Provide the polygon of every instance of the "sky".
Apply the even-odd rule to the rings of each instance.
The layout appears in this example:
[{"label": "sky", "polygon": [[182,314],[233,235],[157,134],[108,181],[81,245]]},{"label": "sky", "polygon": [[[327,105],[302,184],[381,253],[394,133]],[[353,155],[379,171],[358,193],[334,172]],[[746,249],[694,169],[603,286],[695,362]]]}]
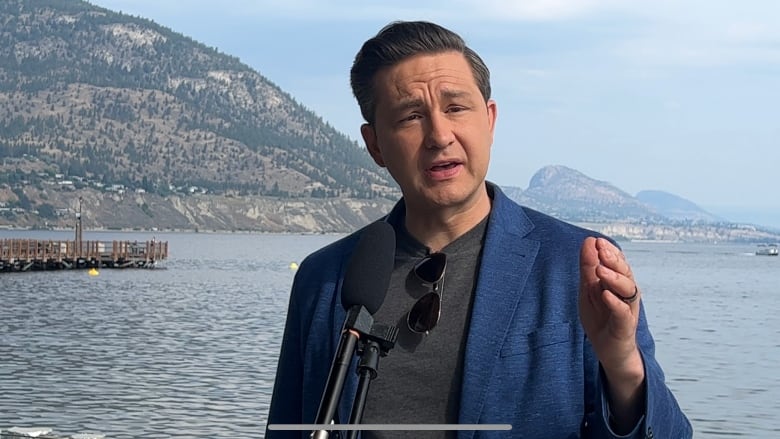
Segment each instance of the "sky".
[{"label": "sky", "polygon": [[547,165],[563,165],[612,184],[632,195],[642,190],[663,190],[687,199],[724,218],[780,228],[780,26],[780,2],[773,0],[484,0],[379,1],[247,0],[90,0],[90,4],[146,18],[240,59],[348,136],[359,141],[362,119],[349,87],[348,72],[360,45],[393,20],[430,20],[458,32],[491,69],[493,96],[498,106],[498,118],[488,179],[501,185],[525,188],[536,171]]}]

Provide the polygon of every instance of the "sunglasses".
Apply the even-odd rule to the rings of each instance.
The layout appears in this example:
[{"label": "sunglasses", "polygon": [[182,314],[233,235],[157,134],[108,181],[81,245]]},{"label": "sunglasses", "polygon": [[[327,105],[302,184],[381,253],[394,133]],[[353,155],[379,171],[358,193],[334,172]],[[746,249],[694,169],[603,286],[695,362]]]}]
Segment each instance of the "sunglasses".
[{"label": "sunglasses", "polygon": [[414,266],[413,271],[417,278],[422,281],[423,286],[429,287],[430,291],[419,299],[417,301],[407,315],[407,323],[409,330],[415,333],[426,334],[436,326],[439,320],[441,312],[441,296],[443,289],[443,283],[446,266],[446,254],[438,252],[428,255],[420,261]]}]

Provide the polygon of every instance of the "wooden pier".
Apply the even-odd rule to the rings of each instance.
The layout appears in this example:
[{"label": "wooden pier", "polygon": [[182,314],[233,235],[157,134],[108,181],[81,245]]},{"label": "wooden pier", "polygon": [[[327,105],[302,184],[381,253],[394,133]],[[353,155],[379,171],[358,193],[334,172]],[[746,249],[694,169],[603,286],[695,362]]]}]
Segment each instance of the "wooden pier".
[{"label": "wooden pier", "polygon": [[168,256],[168,243],[154,240],[146,241],[80,241],[17,239],[1,239],[0,244],[0,272],[17,272],[72,269],[99,268],[153,268],[160,261],[165,260]]}]

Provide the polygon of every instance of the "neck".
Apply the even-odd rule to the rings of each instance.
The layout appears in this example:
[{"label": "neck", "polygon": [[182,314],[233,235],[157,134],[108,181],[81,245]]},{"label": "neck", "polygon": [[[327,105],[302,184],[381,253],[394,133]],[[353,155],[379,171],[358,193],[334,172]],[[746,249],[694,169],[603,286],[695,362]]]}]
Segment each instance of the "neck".
[{"label": "neck", "polygon": [[405,221],[405,226],[407,230],[413,237],[426,246],[433,252],[439,251],[476,226],[490,213],[491,205],[491,200],[485,189],[472,202],[462,206],[456,206],[438,207],[430,209],[418,209],[407,207]]}]

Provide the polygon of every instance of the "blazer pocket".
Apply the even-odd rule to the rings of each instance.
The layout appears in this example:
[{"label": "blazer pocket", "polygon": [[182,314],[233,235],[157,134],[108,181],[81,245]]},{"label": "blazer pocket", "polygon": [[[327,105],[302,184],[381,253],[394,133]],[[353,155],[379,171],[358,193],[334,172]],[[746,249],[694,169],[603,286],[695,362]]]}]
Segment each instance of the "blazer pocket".
[{"label": "blazer pocket", "polygon": [[568,321],[540,326],[528,334],[509,334],[501,350],[501,357],[506,357],[515,355],[526,354],[545,347],[568,342],[572,336],[572,325]]}]

